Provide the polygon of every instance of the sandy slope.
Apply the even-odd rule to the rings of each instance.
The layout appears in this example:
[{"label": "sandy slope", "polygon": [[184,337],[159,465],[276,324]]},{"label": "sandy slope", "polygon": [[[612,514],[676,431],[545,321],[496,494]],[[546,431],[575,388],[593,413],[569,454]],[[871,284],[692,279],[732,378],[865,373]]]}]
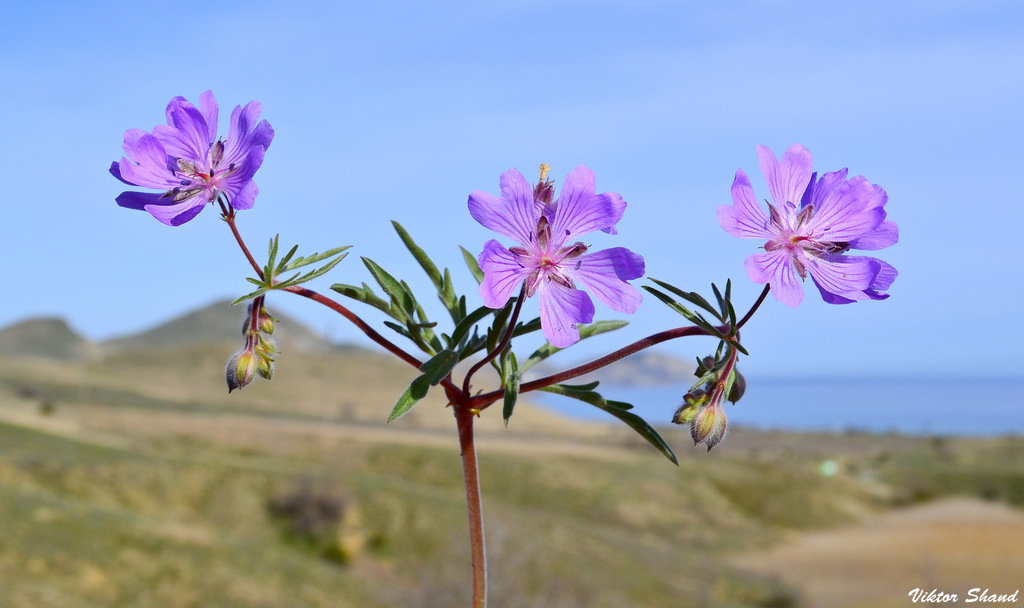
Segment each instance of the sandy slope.
[{"label": "sandy slope", "polygon": [[[966,602],[971,588],[989,589],[991,593],[1009,594],[1020,588],[1017,605],[1024,602],[1024,512],[999,503],[988,503],[976,499],[956,498],[885,513],[855,526],[834,530],[800,535],[790,542],[772,550],[740,556],[735,562],[744,568],[776,576],[802,591],[803,605],[818,608],[884,608],[916,605],[907,593],[916,588],[958,594],[958,600],[940,604],[945,606],[994,605],[1016,605],[1012,603]],[[939,605],[917,602],[922,605]]]}]

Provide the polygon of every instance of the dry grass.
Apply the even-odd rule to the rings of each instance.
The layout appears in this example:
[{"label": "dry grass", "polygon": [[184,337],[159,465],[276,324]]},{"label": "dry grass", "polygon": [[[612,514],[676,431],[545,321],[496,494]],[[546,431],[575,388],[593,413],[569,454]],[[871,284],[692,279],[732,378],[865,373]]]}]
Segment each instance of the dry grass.
[{"label": "dry grass", "polygon": [[991,503],[973,498],[951,498],[932,503],[890,511],[853,526],[828,531],[802,534],[775,549],[741,556],[734,561],[738,566],[765,575],[774,576],[801,590],[806,606],[821,608],[868,608],[901,607],[912,605],[907,593],[915,588],[940,590],[959,594],[961,601],[944,605],[963,605],[968,590],[978,587],[1000,593],[1010,593],[1024,586],[1024,512],[999,503]]}]

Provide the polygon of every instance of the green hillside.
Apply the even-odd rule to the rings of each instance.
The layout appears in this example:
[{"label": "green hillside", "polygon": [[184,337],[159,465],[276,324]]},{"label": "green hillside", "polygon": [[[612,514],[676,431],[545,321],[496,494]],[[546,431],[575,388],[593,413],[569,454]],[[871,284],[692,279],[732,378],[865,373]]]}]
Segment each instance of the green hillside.
[{"label": "green hillside", "polygon": [[95,354],[94,346],[72,329],[65,320],[57,318],[35,318],[16,323],[0,329],[0,351],[9,356],[46,358],[67,361],[87,358]]},{"label": "green hillside", "polygon": [[[125,351],[219,342],[240,343],[241,328],[246,312],[246,304],[231,306],[231,300],[220,300],[141,332],[103,342],[104,349],[110,351]],[[275,317],[279,319],[278,330],[274,335],[280,347],[291,351],[322,352],[332,350],[334,346],[311,330],[301,322],[272,310]]]},{"label": "green hillside", "polygon": [[[162,326],[91,357],[0,357],[0,606],[18,608],[138,608],[455,607],[468,604],[468,548],[462,474],[451,413],[436,390],[407,416],[389,425],[382,422],[415,370],[379,355],[345,350],[287,351],[273,378],[227,394],[223,364],[238,340],[208,341],[234,314],[217,306]],[[684,428],[665,429],[681,460],[675,467],[625,428],[562,419],[523,401],[507,430],[496,411],[485,411],[478,424],[492,607],[599,608],[805,607],[800,580],[753,573],[737,557],[766,550],[806,532],[870,523],[876,514],[957,495],[1024,506],[1024,443],[1017,438],[977,439],[916,438],[891,435],[759,433],[737,429],[711,454],[693,447]],[[1003,562],[1009,578],[1024,560],[1024,549]],[[932,578],[945,576],[935,552],[927,556]],[[956,551],[963,543],[936,541],[934,551]]]}]

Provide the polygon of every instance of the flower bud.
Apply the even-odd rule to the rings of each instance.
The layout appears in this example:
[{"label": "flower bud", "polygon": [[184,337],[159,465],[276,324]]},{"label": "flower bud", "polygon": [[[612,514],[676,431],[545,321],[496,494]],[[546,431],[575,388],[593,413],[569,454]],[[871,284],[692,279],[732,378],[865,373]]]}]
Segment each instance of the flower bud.
[{"label": "flower bud", "polygon": [[709,396],[703,387],[689,391],[683,398],[683,402],[676,411],[671,421],[676,424],[690,424],[701,407],[707,403]]},{"label": "flower bud", "polygon": [[734,368],[733,373],[734,377],[732,386],[726,398],[732,403],[738,402],[744,394],[746,389],[746,381],[744,376],[739,371]]},{"label": "flower bud", "polygon": [[265,355],[256,357],[256,372],[262,377],[268,380],[272,378],[274,367],[274,359]]},{"label": "flower bud", "polygon": [[709,451],[723,439],[725,435],[727,422],[725,413],[721,402],[716,402],[701,409],[694,418],[691,424],[691,435],[694,441],[694,446],[704,442]]},{"label": "flower bud", "polygon": [[241,389],[252,381],[256,367],[256,356],[254,352],[251,348],[244,348],[231,356],[227,362],[225,372],[229,393],[236,389]]},{"label": "flower bud", "polygon": [[269,335],[273,333],[277,319],[270,315],[265,308],[261,306],[258,313],[258,328],[261,332]]}]

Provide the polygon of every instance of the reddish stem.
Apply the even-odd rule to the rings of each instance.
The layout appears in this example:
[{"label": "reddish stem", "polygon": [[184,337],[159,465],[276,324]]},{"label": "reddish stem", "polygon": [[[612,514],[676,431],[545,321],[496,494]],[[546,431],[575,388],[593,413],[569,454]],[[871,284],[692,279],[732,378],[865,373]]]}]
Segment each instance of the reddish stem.
[{"label": "reddish stem", "polygon": [[263,270],[256,261],[243,240],[238,230],[235,220],[235,210],[227,205],[222,200],[218,200],[222,213],[222,218],[229,226],[239,246],[260,279],[265,279]]},{"label": "reddish stem", "polygon": [[474,441],[473,426],[476,415],[474,411],[463,405],[455,405],[455,412],[460,444],[460,450],[463,467],[469,525],[473,579],[472,592],[472,608],[482,608],[486,607],[487,589],[487,581],[484,525],[478,465]]},{"label": "reddish stem", "polygon": [[464,379],[462,392],[467,396],[470,391],[472,375],[482,367],[499,355],[511,340],[526,294],[525,282],[517,299],[508,323],[507,329],[502,339],[493,351],[471,367]]}]

